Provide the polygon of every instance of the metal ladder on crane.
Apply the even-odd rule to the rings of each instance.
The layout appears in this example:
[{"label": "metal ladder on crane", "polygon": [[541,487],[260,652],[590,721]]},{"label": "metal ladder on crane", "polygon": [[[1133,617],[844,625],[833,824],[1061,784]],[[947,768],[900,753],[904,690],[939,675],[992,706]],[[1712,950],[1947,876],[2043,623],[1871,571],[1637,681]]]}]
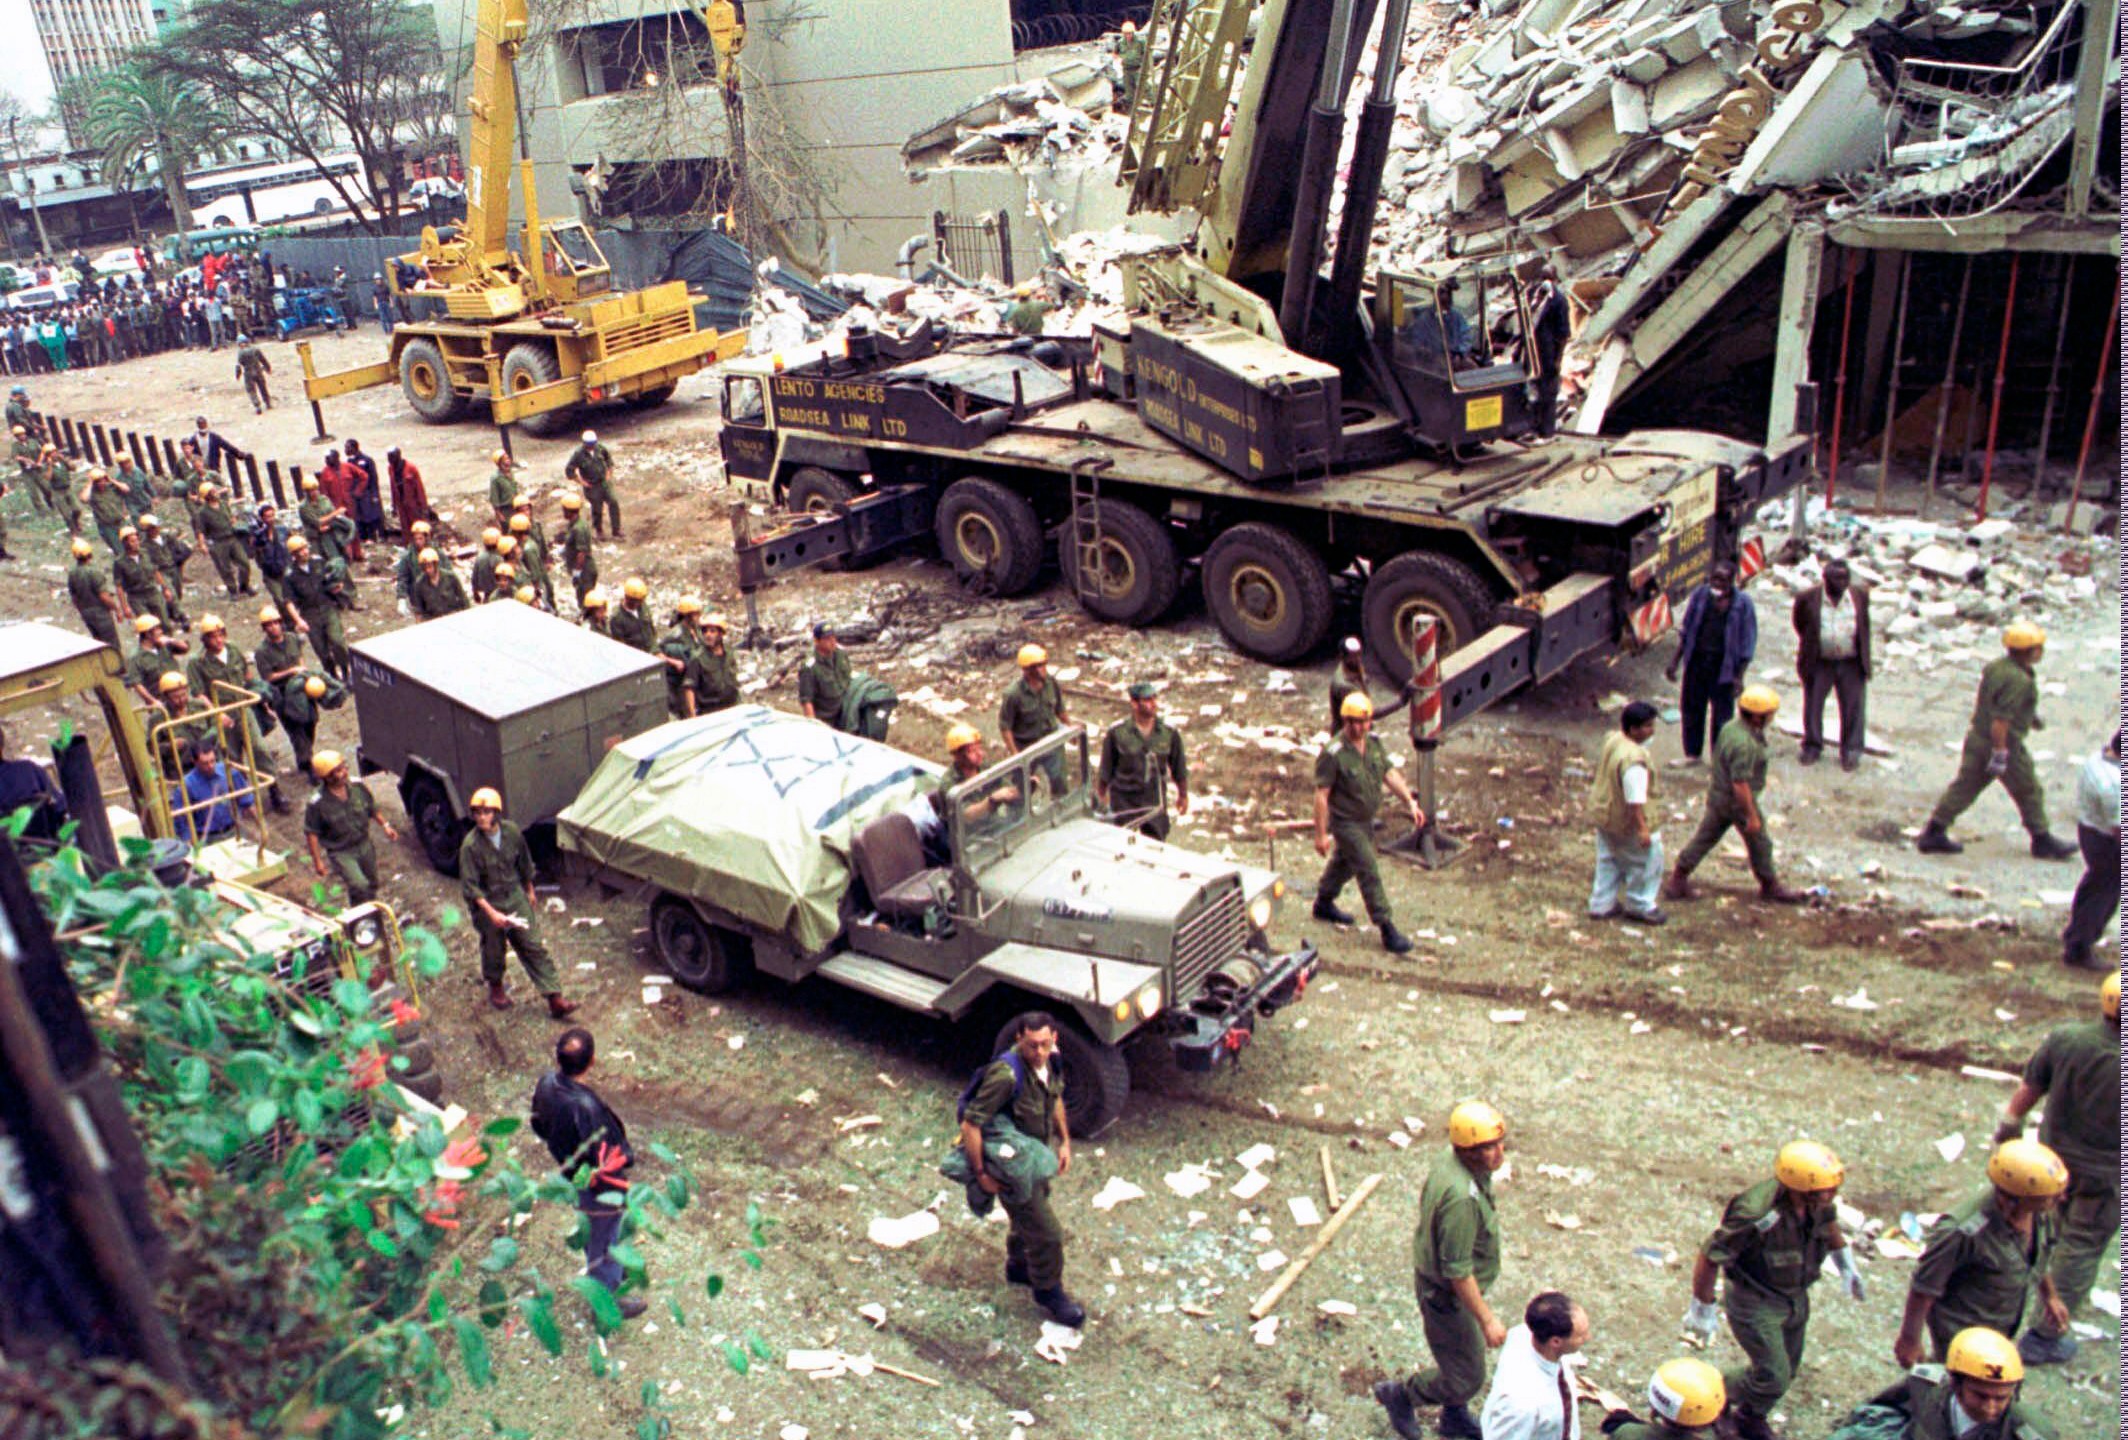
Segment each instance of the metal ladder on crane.
[{"label": "metal ladder on crane", "polygon": [[1088,456],[1073,462],[1070,468],[1071,536],[1076,563],[1073,567],[1074,589],[1082,603],[1100,599],[1102,564],[1101,549],[1103,537],[1100,519],[1100,472],[1114,464],[1108,456]]}]

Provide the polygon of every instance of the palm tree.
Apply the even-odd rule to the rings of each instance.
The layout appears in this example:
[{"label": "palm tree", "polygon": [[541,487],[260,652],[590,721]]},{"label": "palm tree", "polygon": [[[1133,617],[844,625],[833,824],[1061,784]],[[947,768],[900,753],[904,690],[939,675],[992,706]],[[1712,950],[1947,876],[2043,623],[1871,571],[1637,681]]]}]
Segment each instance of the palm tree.
[{"label": "palm tree", "polygon": [[185,167],[214,135],[220,120],[212,105],[195,89],[183,81],[151,69],[145,57],[135,56],[116,68],[94,76],[78,99],[84,138],[104,153],[102,169],[105,182],[118,189],[153,161],[180,235],[194,226],[184,184]]}]

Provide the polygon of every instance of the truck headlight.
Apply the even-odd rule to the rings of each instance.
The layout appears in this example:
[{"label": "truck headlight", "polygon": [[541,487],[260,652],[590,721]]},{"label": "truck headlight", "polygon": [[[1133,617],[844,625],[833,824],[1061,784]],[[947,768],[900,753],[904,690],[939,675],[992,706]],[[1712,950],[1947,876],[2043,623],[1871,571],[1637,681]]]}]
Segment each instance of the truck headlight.
[{"label": "truck headlight", "polygon": [[1133,998],[1133,1005],[1140,1019],[1149,1020],[1155,1017],[1161,1010],[1163,1003],[1162,991],[1158,981],[1143,987]]},{"label": "truck headlight", "polygon": [[366,915],[352,922],[350,932],[353,942],[357,948],[366,950],[374,947],[381,942],[383,934],[381,921],[376,915]]},{"label": "truck headlight", "polygon": [[1248,917],[1252,925],[1259,931],[1267,930],[1272,920],[1274,905],[1274,897],[1267,893],[1257,897],[1248,907]]}]

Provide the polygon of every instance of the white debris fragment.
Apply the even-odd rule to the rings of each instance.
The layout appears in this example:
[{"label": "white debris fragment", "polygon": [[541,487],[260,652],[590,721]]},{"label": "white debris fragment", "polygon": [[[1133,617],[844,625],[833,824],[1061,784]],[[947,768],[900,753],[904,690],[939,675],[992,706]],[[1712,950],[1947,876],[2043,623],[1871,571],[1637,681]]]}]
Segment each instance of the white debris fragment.
[{"label": "white debris fragment", "polygon": [[1288,1197],[1287,1204],[1295,1225],[1304,1228],[1316,1226],[1322,1223],[1322,1217],[1314,1200],[1307,1196]]},{"label": "white debris fragment", "polygon": [[1934,1147],[1945,1163],[1954,1162],[1965,1152],[1966,1140],[1962,1133],[1953,1133],[1934,1142]]},{"label": "white debris fragment", "polygon": [[1245,1201],[1251,1200],[1270,1185],[1270,1177],[1257,1170],[1250,1170],[1228,1191],[1232,1197]]},{"label": "white debris fragment", "polygon": [[1036,1355],[1061,1366],[1067,1364],[1067,1352],[1078,1349],[1083,1339],[1083,1331],[1044,1319],[1035,1348]]},{"label": "white debris fragment", "polygon": [[875,1217],[869,1223],[867,1233],[869,1240],[883,1248],[900,1249],[939,1232],[941,1226],[937,1215],[928,1210],[921,1210],[899,1218]]},{"label": "white debris fragment", "polygon": [[1830,1002],[1833,1006],[1859,1011],[1873,1011],[1880,1008],[1879,1003],[1867,996],[1866,987],[1861,987],[1852,996],[1834,996]]},{"label": "white debris fragment", "polygon": [[1288,1257],[1280,1250],[1274,1248],[1257,1254],[1256,1260],[1259,1270],[1267,1273],[1282,1269],[1288,1262]]},{"label": "white debris fragment", "polygon": [[1267,1347],[1274,1344],[1281,1317],[1273,1314],[1253,1323],[1249,1328],[1252,1338],[1256,1344]]},{"label": "white debris fragment", "polygon": [[1146,1191],[1121,1176],[1111,1175],[1101,1190],[1091,1200],[1092,1207],[1104,1212],[1113,1210],[1116,1206],[1127,1201],[1145,1198]]},{"label": "white debris fragment", "polygon": [[1522,1024],[1526,1019],[1526,1012],[1519,1009],[1495,1009],[1488,1012],[1490,1020],[1496,1024]]},{"label": "white debris fragment", "polygon": [[1200,1164],[1190,1164],[1177,1171],[1164,1175],[1163,1180],[1167,1187],[1180,1198],[1192,1198],[1211,1188],[1213,1181],[1210,1169]]},{"label": "white debris fragment", "polygon": [[871,1323],[876,1330],[884,1328],[888,1319],[888,1312],[885,1306],[877,1302],[870,1302],[859,1307],[857,1313]]},{"label": "white debris fragment", "polygon": [[1268,1143],[1259,1142],[1241,1153],[1236,1158],[1237,1163],[1249,1170],[1260,1169],[1276,1158],[1276,1149]]},{"label": "white debris fragment", "polygon": [[1357,1306],[1348,1301],[1333,1299],[1321,1301],[1318,1306],[1319,1312],[1326,1315],[1341,1316],[1356,1316],[1358,1312]]}]

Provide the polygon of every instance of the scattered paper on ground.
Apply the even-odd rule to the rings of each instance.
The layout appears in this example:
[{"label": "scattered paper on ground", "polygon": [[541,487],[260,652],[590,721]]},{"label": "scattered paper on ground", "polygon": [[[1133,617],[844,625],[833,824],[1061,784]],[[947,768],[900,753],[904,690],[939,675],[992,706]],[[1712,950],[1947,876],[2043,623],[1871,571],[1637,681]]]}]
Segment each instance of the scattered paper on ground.
[{"label": "scattered paper on ground", "polygon": [[941,1227],[938,1217],[927,1209],[898,1218],[876,1217],[869,1223],[867,1233],[869,1239],[884,1248],[899,1249],[937,1233]]},{"label": "scattered paper on ground", "polygon": [[1109,1211],[1119,1204],[1127,1201],[1144,1198],[1146,1192],[1131,1182],[1119,1176],[1112,1175],[1099,1193],[1092,1197],[1091,1204],[1096,1210]]}]

